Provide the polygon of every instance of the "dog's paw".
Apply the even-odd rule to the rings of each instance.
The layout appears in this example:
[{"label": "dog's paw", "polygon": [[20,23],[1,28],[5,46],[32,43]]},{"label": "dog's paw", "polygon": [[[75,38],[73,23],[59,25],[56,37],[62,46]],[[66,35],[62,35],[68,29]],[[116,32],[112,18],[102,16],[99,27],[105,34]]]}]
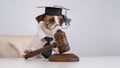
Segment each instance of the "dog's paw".
[{"label": "dog's paw", "polygon": [[25,55],[26,54],[29,54],[32,50],[31,49],[28,49],[24,50]]}]

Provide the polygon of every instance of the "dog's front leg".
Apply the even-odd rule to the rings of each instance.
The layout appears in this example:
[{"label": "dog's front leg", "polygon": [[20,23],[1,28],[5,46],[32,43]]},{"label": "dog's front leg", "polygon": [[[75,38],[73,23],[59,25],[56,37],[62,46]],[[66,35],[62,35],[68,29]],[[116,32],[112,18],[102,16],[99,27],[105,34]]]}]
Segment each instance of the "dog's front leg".
[{"label": "dog's front leg", "polygon": [[[46,40],[42,38],[41,40],[38,36],[36,36],[29,45],[24,51],[25,54],[27,54],[31,52],[32,51],[42,48],[46,42]],[[41,53],[40,55],[35,56],[37,57],[41,57]]]}]

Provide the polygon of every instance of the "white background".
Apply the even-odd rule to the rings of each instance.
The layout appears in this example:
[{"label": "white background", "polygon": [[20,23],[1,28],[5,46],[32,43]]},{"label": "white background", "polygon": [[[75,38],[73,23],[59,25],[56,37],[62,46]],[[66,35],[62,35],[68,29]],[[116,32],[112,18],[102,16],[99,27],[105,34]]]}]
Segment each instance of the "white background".
[{"label": "white background", "polygon": [[37,30],[37,21],[35,21],[35,17],[39,15],[40,14],[44,13],[44,9],[43,8],[39,9],[35,7],[42,6],[47,6],[60,5],[66,7],[70,9],[70,11],[68,11],[68,18],[69,16],[72,20],[70,28],[67,29],[66,32],[71,49],[70,53],[71,52],[72,52],[81,56],[120,56],[120,0],[0,0],[0,34],[23,35],[28,35],[35,34]]}]

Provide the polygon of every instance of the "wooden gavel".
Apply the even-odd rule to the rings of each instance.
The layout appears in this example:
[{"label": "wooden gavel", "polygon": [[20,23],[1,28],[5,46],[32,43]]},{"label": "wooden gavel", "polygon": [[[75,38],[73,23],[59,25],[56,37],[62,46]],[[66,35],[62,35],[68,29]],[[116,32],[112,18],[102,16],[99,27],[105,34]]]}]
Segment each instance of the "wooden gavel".
[{"label": "wooden gavel", "polygon": [[25,55],[24,58],[27,59],[34,56],[44,52],[53,48],[56,48],[57,46],[59,53],[63,53],[69,51],[70,49],[67,39],[67,38],[64,32],[60,30],[58,30],[55,34],[54,36],[55,40],[56,41],[52,43],[52,44],[41,48],[31,52]]}]

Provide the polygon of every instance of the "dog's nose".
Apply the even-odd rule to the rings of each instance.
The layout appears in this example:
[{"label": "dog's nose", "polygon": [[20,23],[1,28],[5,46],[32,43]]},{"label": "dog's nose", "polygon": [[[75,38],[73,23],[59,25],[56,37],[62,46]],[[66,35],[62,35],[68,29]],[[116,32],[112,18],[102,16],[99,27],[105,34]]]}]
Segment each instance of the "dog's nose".
[{"label": "dog's nose", "polygon": [[57,32],[61,32],[60,28],[59,30],[58,28]]}]

